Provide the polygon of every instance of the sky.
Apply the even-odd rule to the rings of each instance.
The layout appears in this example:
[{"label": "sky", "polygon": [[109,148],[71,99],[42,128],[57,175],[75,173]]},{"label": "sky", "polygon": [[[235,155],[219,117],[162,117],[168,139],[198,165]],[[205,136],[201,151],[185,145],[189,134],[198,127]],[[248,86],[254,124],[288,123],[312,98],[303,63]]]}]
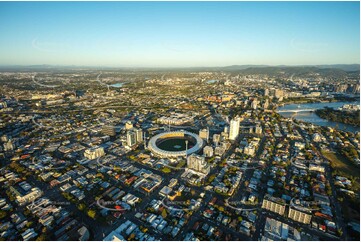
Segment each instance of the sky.
[{"label": "sky", "polygon": [[125,67],[189,67],[200,66],[257,65],[306,65],[329,64],[360,64],[360,2],[354,2],[0,2],[0,65],[69,65]]}]

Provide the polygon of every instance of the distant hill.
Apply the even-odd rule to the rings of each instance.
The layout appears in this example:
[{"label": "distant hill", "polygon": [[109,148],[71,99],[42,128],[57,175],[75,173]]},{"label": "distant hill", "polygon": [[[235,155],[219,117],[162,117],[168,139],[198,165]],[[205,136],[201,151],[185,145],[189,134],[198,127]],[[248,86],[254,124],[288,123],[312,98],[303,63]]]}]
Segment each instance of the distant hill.
[{"label": "distant hill", "polygon": [[280,65],[276,66],[266,65],[235,65],[220,67],[200,67],[178,68],[168,68],[171,69],[183,71],[222,71],[239,72],[251,74],[276,74],[280,72],[299,74],[305,74],[311,72],[330,73],[332,72],[342,74],[346,74],[343,72],[351,72],[360,71],[360,64],[338,64],[336,65],[304,65],[294,66]]},{"label": "distant hill", "polygon": [[331,68],[340,69],[348,72],[349,71],[360,71],[360,64],[337,64],[333,65],[318,65],[315,67],[324,68]]},{"label": "distant hill", "polygon": [[343,77],[347,75],[347,73],[351,73],[337,68],[321,68],[314,66],[269,66],[267,67],[253,67],[237,71],[237,72],[248,75],[259,74],[263,74],[267,75],[276,76],[279,74],[293,75],[300,76],[308,76],[308,75],[317,73],[325,77],[329,76],[330,77]]},{"label": "distant hill", "polygon": [[268,65],[230,65],[232,66],[219,67],[223,70],[227,70],[231,71],[238,70],[242,70],[250,68],[256,68],[271,67]]},{"label": "distant hill", "polygon": [[168,68],[164,67],[154,68],[149,67],[145,68],[141,68],[133,67],[135,68],[125,67],[114,67],[80,66],[70,65],[66,66],[54,65],[43,65],[29,65],[25,66],[19,65],[0,65],[0,71],[51,71],[58,70],[56,71],[67,70],[110,70],[125,71],[129,70],[136,71],[220,71],[239,72],[251,74],[276,74],[280,72],[292,73],[299,74],[306,74],[304,73],[315,71],[323,73],[329,73],[333,72],[341,74],[345,72],[360,72],[360,64],[346,64],[324,65],[304,65],[294,66],[280,65],[276,66],[266,65],[235,65],[219,67],[180,67]]},{"label": "distant hill", "polygon": [[360,69],[360,64],[337,64],[333,65],[299,65],[295,66],[281,65],[276,66],[264,65],[234,65],[230,66],[220,67],[220,69],[225,70],[233,71],[249,69],[254,68],[258,69],[259,68],[265,68],[269,70],[272,68],[275,68],[279,70],[283,69],[284,70],[288,69],[289,70],[311,70],[313,66],[313,68],[324,69],[339,69],[345,71],[359,71]]}]

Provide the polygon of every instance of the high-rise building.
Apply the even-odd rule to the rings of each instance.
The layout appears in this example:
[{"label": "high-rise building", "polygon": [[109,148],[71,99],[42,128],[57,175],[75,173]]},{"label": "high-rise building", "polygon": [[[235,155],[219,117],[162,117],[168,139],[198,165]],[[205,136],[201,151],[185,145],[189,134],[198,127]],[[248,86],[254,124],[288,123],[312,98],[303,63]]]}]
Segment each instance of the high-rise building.
[{"label": "high-rise building", "polygon": [[207,157],[212,157],[213,155],[213,148],[210,146],[205,146],[203,150],[203,154]]},{"label": "high-rise building", "polygon": [[207,141],[208,141],[209,137],[209,132],[208,127],[207,129],[203,129],[199,131],[199,137]]},{"label": "high-rise building", "polygon": [[110,137],[116,136],[116,131],[115,126],[106,125],[108,126],[103,126],[102,131],[103,134],[105,135],[112,136]]},{"label": "high-rise building", "polygon": [[7,142],[9,140],[7,135],[2,135],[0,139],[2,142]]},{"label": "high-rise building", "polygon": [[213,137],[213,142],[216,146],[220,143],[221,139],[221,138],[220,134],[214,134]]},{"label": "high-rise building", "polygon": [[10,151],[14,150],[14,145],[12,141],[10,140],[9,140],[3,145],[4,147],[4,151]]},{"label": "high-rise building", "polygon": [[282,215],[284,214],[286,205],[285,206],[285,202],[283,199],[275,197],[273,197],[267,194],[264,198],[263,200],[262,207],[263,208],[268,210],[279,214]]},{"label": "high-rise building", "polygon": [[187,159],[187,166],[188,168],[204,174],[209,174],[210,170],[210,168],[209,164],[205,161],[205,157],[194,154],[191,154]]},{"label": "high-rise building", "polygon": [[259,100],[255,99],[251,102],[251,108],[255,110],[256,110],[258,106],[258,101]]},{"label": "high-rise building", "polygon": [[352,93],[357,94],[355,93],[360,93],[360,84],[354,84],[352,88]]},{"label": "high-rise building", "polygon": [[84,152],[84,157],[85,157],[91,160],[98,158],[104,155],[105,153],[103,147],[95,147],[87,149]]},{"label": "high-rise building", "polygon": [[222,141],[229,138],[228,126],[227,128],[226,126],[225,131],[221,132],[220,137],[221,135],[221,141]]},{"label": "high-rise building", "polygon": [[280,98],[282,98],[284,94],[283,91],[284,90],[276,89],[274,91],[274,96],[279,99]]},{"label": "high-rise building", "polygon": [[266,99],[263,104],[263,109],[268,109],[269,105],[269,103],[268,99]]},{"label": "high-rise building", "polygon": [[214,151],[215,155],[221,156],[225,153],[226,149],[225,148],[221,146],[217,146]]},{"label": "high-rise building", "polygon": [[248,146],[244,147],[243,153],[250,156],[254,156],[256,151],[256,147],[252,145],[246,145]]},{"label": "high-rise building", "polygon": [[334,87],[334,92],[342,93],[346,92],[346,91],[348,87],[348,85],[346,84],[340,84]]},{"label": "high-rise building", "polygon": [[236,117],[230,121],[230,126],[229,139],[232,140],[236,140],[238,136],[239,132],[240,124],[240,120],[238,116]]},{"label": "high-rise building", "polygon": [[317,133],[316,133],[312,135],[312,138],[314,142],[320,142],[322,139],[321,135]]},{"label": "high-rise building", "polygon": [[269,89],[264,89],[264,96],[269,96]]},{"label": "high-rise building", "polygon": [[143,133],[142,129],[134,129],[136,134],[136,142],[139,143],[143,141]]},{"label": "high-rise building", "polygon": [[135,131],[133,130],[128,130],[127,133],[127,146],[131,147],[135,145],[137,142],[137,136]]},{"label": "high-rise building", "polygon": [[262,134],[262,127],[258,125],[255,127],[255,133],[258,134]]},{"label": "high-rise building", "polygon": [[[227,133],[229,132],[229,128],[230,127],[226,126],[224,127],[224,131],[222,132]],[[227,121],[228,123],[228,119],[227,117]]]}]

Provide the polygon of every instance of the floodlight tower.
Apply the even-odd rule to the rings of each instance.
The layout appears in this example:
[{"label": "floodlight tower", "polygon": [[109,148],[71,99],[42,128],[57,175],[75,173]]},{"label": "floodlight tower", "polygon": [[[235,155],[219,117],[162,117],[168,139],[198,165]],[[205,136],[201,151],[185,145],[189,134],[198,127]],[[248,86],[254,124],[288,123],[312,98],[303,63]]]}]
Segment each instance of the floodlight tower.
[{"label": "floodlight tower", "polygon": [[145,132],[143,132],[143,137],[144,145],[144,149],[146,149],[147,148],[146,143],[146,139]]}]

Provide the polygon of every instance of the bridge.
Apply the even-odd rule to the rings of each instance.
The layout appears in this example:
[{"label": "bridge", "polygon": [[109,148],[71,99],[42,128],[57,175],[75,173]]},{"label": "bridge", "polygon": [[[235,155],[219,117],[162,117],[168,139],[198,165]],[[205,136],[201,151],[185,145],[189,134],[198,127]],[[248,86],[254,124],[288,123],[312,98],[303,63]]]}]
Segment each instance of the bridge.
[{"label": "bridge", "polygon": [[292,113],[305,112],[312,112],[316,110],[316,108],[310,108],[306,109],[299,109],[283,110],[278,110],[278,113],[283,113],[290,112],[288,113],[294,112]]}]

